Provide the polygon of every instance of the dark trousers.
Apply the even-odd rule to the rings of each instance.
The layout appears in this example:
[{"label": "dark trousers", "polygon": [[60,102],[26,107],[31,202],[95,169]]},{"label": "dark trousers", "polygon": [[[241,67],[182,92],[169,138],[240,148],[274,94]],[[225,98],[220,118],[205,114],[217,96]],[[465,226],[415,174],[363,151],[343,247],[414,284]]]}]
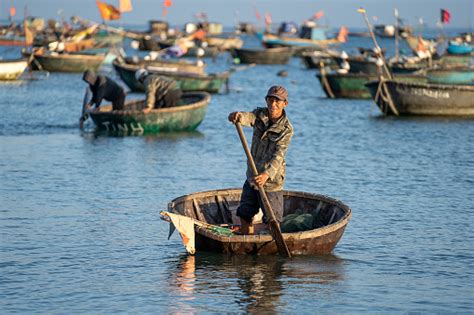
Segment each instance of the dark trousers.
[{"label": "dark trousers", "polygon": [[112,101],[112,104],[113,110],[122,110],[124,109],[125,97],[126,96],[125,93],[121,93],[116,99]]},{"label": "dark trousers", "polygon": [[[252,222],[253,217],[257,214],[260,208],[261,208],[264,214],[263,221],[268,224],[268,219],[266,218],[263,203],[260,197],[258,190],[253,189],[246,180],[243,187],[240,204],[237,210],[237,216],[238,216],[249,222]],[[283,214],[283,194],[280,190],[275,192],[267,192],[267,196],[269,200],[271,206],[276,219],[278,222],[282,222]]]},{"label": "dark trousers", "polygon": [[167,92],[159,103],[160,103],[158,108],[171,107],[172,107],[176,106],[178,102],[181,99],[182,95],[182,91],[179,89],[175,89],[177,90],[171,90]]}]

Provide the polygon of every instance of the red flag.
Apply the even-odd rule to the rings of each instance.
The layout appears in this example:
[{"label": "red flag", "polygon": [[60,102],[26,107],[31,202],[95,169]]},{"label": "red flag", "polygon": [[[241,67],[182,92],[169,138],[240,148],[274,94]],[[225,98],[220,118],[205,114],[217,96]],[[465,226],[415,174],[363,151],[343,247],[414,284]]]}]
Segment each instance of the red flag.
[{"label": "red flag", "polygon": [[316,19],[319,19],[323,17],[324,16],[324,12],[321,10],[317,12],[312,16]]},{"label": "red flag", "polygon": [[265,15],[265,24],[267,25],[271,25],[272,23],[272,19],[270,13],[266,12]]},{"label": "red flag", "polygon": [[261,20],[261,16],[258,10],[255,10],[256,19],[259,20]]},{"label": "red flag", "polygon": [[449,11],[445,9],[441,9],[441,22],[444,24],[448,24],[450,21],[450,13]]},{"label": "red flag", "polygon": [[171,7],[172,5],[172,0],[164,0],[163,5],[165,8]]},{"label": "red flag", "polygon": [[12,6],[11,8],[10,6],[10,16],[13,17],[16,15],[16,8]]},{"label": "red flag", "polygon": [[98,0],[96,0],[96,3],[101,15],[102,19],[105,20],[115,20],[120,19],[121,15],[120,11],[116,8],[110,4],[104,3]]}]

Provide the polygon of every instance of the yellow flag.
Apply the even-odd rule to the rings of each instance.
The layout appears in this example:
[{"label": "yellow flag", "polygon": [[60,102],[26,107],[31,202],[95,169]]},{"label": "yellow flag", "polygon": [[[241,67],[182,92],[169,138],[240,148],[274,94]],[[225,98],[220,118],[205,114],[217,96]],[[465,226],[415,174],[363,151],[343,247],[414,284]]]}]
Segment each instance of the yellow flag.
[{"label": "yellow flag", "polygon": [[365,9],[361,8],[360,7],[357,11],[360,13],[365,13],[366,12]]},{"label": "yellow flag", "polygon": [[132,6],[131,0],[120,0],[119,7],[120,12],[128,12],[132,11],[133,7]]}]

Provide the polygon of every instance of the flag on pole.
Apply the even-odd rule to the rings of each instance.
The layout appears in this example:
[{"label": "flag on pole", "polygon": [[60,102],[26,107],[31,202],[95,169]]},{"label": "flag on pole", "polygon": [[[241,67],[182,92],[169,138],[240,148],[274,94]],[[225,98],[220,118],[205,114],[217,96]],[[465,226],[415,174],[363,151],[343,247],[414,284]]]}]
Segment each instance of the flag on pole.
[{"label": "flag on pole", "polygon": [[338,34],[337,39],[339,42],[343,43],[347,42],[348,34],[348,28],[344,26],[342,26]]},{"label": "flag on pole", "polygon": [[103,20],[115,20],[120,19],[121,15],[120,11],[112,5],[96,0],[96,3],[100,13]]},{"label": "flag on pole", "polygon": [[265,15],[265,24],[268,26],[272,24],[272,19],[270,13],[266,12]]},{"label": "flag on pole", "polygon": [[168,12],[168,8],[172,6],[172,0],[164,0],[163,3],[163,7],[162,16],[165,17],[167,16]]},{"label": "flag on pole", "polygon": [[260,21],[261,20],[261,16],[258,10],[255,9],[255,15],[257,20]]},{"label": "flag on pole", "polygon": [[450,13],[449,11],[445,9],[441,9],[441,22],[444,24],[448,24],[450,21]]},{"label": "flag on pole", "polygon": [[12,6],[11,5],[10,10],[9,14],[10,12],[10,17],[14,17],[16,14],[16,8]]},{"label": "flag on pole", "polygon": [[324,16],[324,11],[321,10],[313,14],[314,19],[318,20]]},{"label": "flag on pole", "polygon": [[121,13],[125,12],[129,12],[132,11],[133,7],[132,8],[131,0],[120,0],[119,7],[119,9]]}]

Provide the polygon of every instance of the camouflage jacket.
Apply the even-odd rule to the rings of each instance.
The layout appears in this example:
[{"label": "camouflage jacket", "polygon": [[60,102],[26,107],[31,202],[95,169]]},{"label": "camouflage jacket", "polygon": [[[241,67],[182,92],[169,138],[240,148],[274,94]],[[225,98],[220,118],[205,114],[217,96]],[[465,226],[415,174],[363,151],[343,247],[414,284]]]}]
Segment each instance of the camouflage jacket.
[{"label": "camouflage jacket", "polygon": [[[266,191],[277,191],[282,190],[285,181],[286,167],[285,157],[292,137],[294,132],[293,127],[284,112],[282,117],[276,122],[272,124],[269,117],[267,108],[257,108],[252,112],[242,112],[242,116],[240,120],[241,126],[253,126],[253,134],[251,148],[251,153],[254,159],[259,174],[265,172],[270,176],[264,187]],[[248,165],[247,172],[247,179],[253,178],[252,171]]]},{"label": "camouflage jacket", "polygon": [[148,75],[144,82],[146,97],[145,103],[147,108],[151,108],[151,109],[155,108],[166,107],[165,104],[162,104],[163,98],[169,91],[177,89],[177,85],[174,80],[166,77],[155,75]]}]

